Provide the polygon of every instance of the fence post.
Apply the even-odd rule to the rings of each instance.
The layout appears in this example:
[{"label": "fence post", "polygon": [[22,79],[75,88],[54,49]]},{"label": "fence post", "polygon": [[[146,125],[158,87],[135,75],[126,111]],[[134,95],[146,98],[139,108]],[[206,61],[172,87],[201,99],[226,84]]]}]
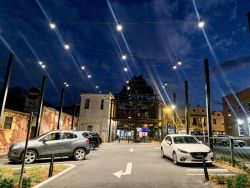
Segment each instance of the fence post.
[{"label": "fence post", "polygon": [[235,167],[235,163],[234,152],[234,140],[232,139],[230,139],[230,147],[231,159],[233,167]]}]

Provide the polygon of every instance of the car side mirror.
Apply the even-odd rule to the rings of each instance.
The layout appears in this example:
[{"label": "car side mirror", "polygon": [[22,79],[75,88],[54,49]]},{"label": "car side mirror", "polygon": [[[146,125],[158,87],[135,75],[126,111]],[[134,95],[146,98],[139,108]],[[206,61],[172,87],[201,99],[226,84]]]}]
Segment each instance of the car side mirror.
[{"label": "car side mirror", "polygon": [[44,144],[46,143],[47,139],[45,138],[43,138],[42,141]]},{"label": "car side mirror", "polygon": [[166,141],[167,144],[171,145],[172,144],[171,141]]}]

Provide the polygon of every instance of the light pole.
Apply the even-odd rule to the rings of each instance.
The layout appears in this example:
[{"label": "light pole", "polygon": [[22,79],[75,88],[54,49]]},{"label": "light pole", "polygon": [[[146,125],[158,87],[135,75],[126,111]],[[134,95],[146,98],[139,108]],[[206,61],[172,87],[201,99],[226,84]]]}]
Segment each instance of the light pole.
[{"label": "light pole", "polygon": [[205,82],[206,98],[206,105],[207,115],[208,131],[208,141],[209,147],[210,147],[212,151],[213,149],[213,140],[211,139],[212,135],[212,130],[211,113],[211,106],[210,102],[211,104],[210,97],[210,83],[209,70],[208,59],[206,59],[204,60],[205,76]]},{"label": "light pole", "polygon": [[39,100],[39,104],[37,116],[36,121],[35,136],[35,137],[39,136],[40,128],[41,118],[43,107],[44,93],[46,80],[46,76],[43,76],[41,91],[41,95]]},{"label": "light pole", "polygon": [[72,119],[71,130],[75,129],[74,128],[74,121],[76,110],[77,100],[75,96],[74,100],[73,109]]},{"label": "light pole", "polygon": [[14,54],[12,53],[10,53],[9,56],[7,68],[5,75],[4,83],[3,88],[3,94],[1,95],[0,106],[0,118],[3,115],[6,101],[8,92],[9,84],[11,76],[13,64]]},{"label": "light pole", "polygon": [[175,135],[176,133],[177,126],[176,117],[176,93],[173,93],[173,107],[172,105],[174,116],[174,125],[175,123],[174,130]]},{"label": "light pole", "polygon": [[[63,87],[61,91],[60,106],[59,114],[58,117],[58,121],[57,130],[61,129],[60,128],[60,122],[63,108],[64,100],[64,87]],[[66,87],[69,87],[69,84],[66,82],[64,82],[64,86]]]},{"label": "light pole", "polygon": [[109,119],[110,117],[108,132],[108,142],[109,144],[112,140],[111,139],[111,121],[113,120],[111,120],[113,116],[113,103],[115,100],[116,99],[111,99],[110,102],[110,106],[111,104],[110,109],[110,115]]},{"label": "light pole", "polygon": [[188,82],[189,81],[185,80],[185,115],[186,123],[185,121],[186,127],[186,134],[189,134],[189,122],[190,124],[189,119],[189,105],[188,90]]}]

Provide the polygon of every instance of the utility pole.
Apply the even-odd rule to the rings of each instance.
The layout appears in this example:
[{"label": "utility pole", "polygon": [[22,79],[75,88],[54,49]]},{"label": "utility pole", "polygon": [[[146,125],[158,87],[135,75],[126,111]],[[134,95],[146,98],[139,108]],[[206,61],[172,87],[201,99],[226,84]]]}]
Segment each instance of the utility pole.
[{"label": "utility pole", "polygon": [[207,116],[208,132],[208,141],[209,147],[210,147],[212,151],[213,149],[213,140],[211,139],[212,135],[212,130],[211,113],[211,108],[210,91],[210,83],[209,70],[208,59],[204,59],[205,76],[205,82],[206,98],[206,106]]},{"label": "utility pole", "polygon": [[61,93],[60,105],[60,109],[58,119],[57,131],[58,130],[60,129],[60,123],[62,112],[64,100],[64,88],[62,88]]},{"label": "utility pole", "polygon": [[186,104],[185,108],[185,112],[186,126],[186,134],[189,134],[189,122],[190,124],[189,119],[189,106],[188,91],[188,82],[189,81],[185,80],[185,104]]},{"label": "utility pole", "polygon": [[115,99],[111,99],[110,104],[111,104],[110,111],[110,119],[109,123],[108,136],[108,143],[112,142],[111,141],[111,122],[113,107],[113,100]]},{"label": "utility pole", "polygon": [[3,93],[0,97],[1,97],[0,102],[0,116],[1,118],[4,112],[7,96],[8,92],[9,84],[11,76],[13,64],[14,55],[15,54],[11,53],[9,55],[8,63],[5,75],[4,83],[3,88]]},{"label": "utility pole", "polygon": [[247,13],[248,21],[249,31],[250,33],[250,12]]},{"label": "utility pole", "polygon": [[176,104],[176,93],[173,93],[173,103],[174,107],[173,111],[174,113],[174,126],[175,124],[174,129],[174,133],[176,134],[177,125],[176,114],[176,109],[177,111]]},{"label": "utility pole", "polygon": [[38,112],[37,115],[36,122],[35,133],[34,137],[40,136],[39,135],[40,129],[40,125],[42,117],[41,118],[42,114],[43,107],[44,93],[46,80],[46,76],[43,76],[41,91],[39,102]]}]

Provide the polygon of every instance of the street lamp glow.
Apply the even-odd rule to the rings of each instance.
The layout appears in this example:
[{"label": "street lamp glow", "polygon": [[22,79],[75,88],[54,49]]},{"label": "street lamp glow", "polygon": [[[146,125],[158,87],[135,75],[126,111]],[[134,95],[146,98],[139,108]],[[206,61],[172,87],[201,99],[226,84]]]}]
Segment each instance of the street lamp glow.
[{"label": "street lamp glow", "polygon": [[179,59],[177,63],[178,65],[182,65],[182,63]]},{"label": "street lamp glow", "polygon": [[56,24],[52,22],[50,22],[49,25],[51,29],[55,29],[56,28]]},{"label": "street lamp glow", "polygon": [[70,48],[69,44],[65,44],[64,47],[66,50],[69,50]]},{"label": "street lamp glow", "polygon": [[128,68],[126,67],[124,67],[124,71],[127,72],[128,70]]},{"label": "street lamp glow", "polygon": [[90,78],[92,77],[91,74],[88,74],[87,77]]},{"label": "street lamp glow", "polygon": [[69,84],[64,85],[67,87],[69,87]]},{"label": "street lamp glow", "polygon": [[243,120],[241,119],[237,119],[237,121],[238,125],[239,125],[243,124]]},{"label": "street lamp glow", "polygon": [[204,29],[205,23],[201,18],[198,23],[198,27],[202,29],[203,27]]},{"label": "street lamp glow", "polygon": [[250,123],[250,117],[247,118],[248,123]]},{"label": "street lamp glow", "polygon": [[172,104],[171,107],[174,111],[176,109],[176,105]]},{"label": "street lamp glow", "polygon": [[43,62],[42,61],[38,61],[39,66],[40,65],[43,65]]},{"label": "street lamp glow", "polygon": [[97,84],[96,88],[98,89],[99,87]]},{"label": "street lamp glow", "polygon": [[127,90],[130,90],[130,86],[127,86]]},{"label": "street lamp glow", "polygon": [[127,58],[127,57],[124,53],[122,56],[122,60],[126,60]]},{"label": "street lamp glow", "polygon": [[84,70],[85,68],[85,66],[81,66],[81,69]]},{"label": "street lamp glow", "polygon": [[175,64],[173,67],[174,70],[178,68],[177,67]]},{"label": "street lamp glow", "polygon": [[121,32],[123,28],[124,27],[120,24],[116,24],[118,25],[116,27],[117,31]]},{"label": "street lamp glow", "polygon": [[44,70],[46,67],[46,65],[42,64],[41,66]]},{"label": "street lamp glow", "polygon": [[102,92],[103,91],[99,91],[100,95]]},{"label": "street lamp glow", "polygon": [[129,82],[127,79],[126,83],[128,84]]}]

